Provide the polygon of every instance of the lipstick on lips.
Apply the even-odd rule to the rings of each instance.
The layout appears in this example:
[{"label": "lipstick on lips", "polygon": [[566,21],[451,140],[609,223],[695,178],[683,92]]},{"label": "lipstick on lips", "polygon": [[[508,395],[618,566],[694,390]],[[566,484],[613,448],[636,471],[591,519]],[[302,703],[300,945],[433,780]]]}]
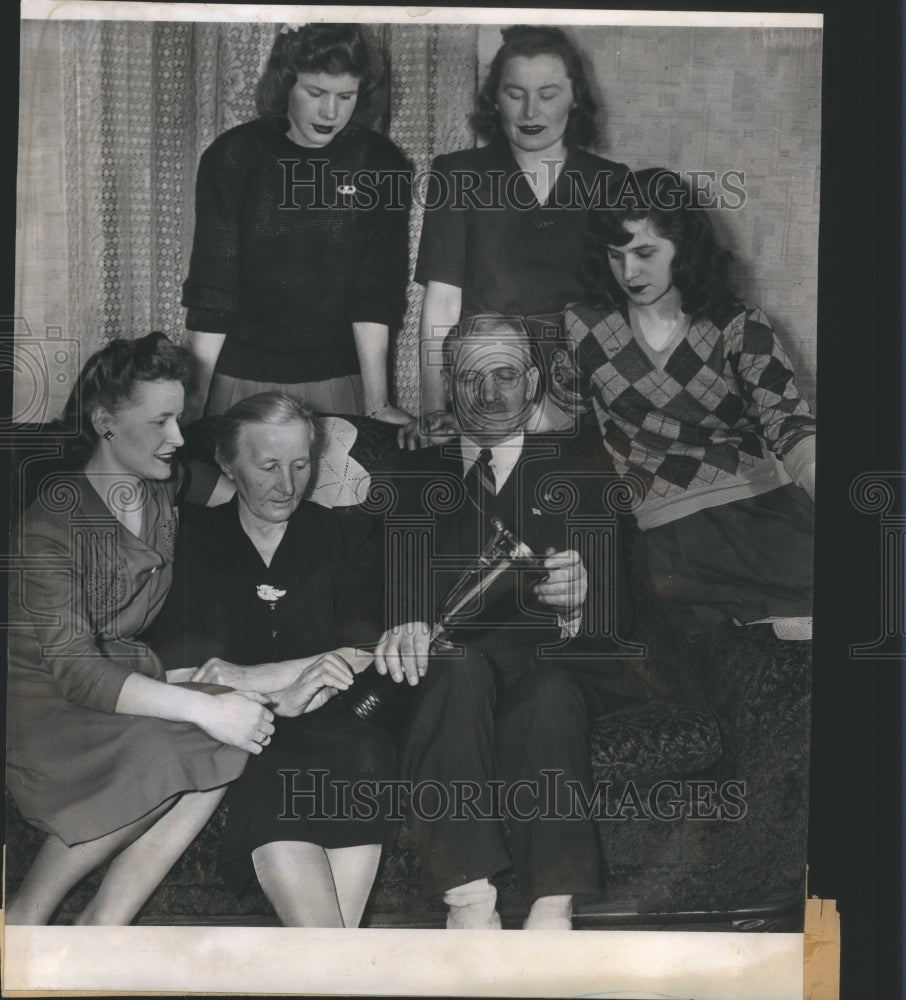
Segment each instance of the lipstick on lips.
[{"label": "lipstick on lips", "polygon": [[519,131],[526,135],[536,135],[543,131],[545,126],[541,125],[528,125],[524,126],[519,126]]},{"label": "lipstick on lips", "polygon": [[327,135],[331,134],[335,127],[331,125],[330,126],[313,123],[313,127],[318,133],[323,135]]}]

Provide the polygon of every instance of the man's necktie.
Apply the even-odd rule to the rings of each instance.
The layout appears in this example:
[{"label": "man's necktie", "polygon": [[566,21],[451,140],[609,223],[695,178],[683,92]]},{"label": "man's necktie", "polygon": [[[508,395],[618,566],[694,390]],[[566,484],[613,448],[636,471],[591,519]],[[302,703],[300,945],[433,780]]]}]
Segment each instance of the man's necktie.
[{"label": "man's necktie", "polygon": [[487,448],[482,448],[477,459],[466,473],[465,482],[470,496],[479,506],[483,506],[487,496],[496,496],[496,486],[494,474],[491,465],[491,450]]}]

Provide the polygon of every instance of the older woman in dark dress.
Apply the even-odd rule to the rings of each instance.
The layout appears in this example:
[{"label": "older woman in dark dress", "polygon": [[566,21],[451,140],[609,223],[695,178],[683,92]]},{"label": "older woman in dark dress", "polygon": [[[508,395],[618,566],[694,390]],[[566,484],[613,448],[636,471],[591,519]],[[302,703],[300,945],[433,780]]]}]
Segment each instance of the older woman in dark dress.
[{"label": "older woman in dark dress", "polygon": [[[357,717],[343,699],[334,699],[373,658],[356,648],[380,635],[382,605],[381,550],[370,520],[347,509],[328,509],[302,499],[310,477],[313,425],[308,407],[283,394],[263,393],[237,403],[219,420],[217,455],[221,468],[237,489],[233,501],[216,508],[188,508],[185,520],[185,551],[177,562],[177,580],[161,624],[171,640],[158,642],[163,654],[178,664],[202,664],[192,679],[265,694],[278,716],[273,740],[231,791],[220,873],[237,894],[256,876],[284,925],[357,927],[375,875],[385,831],[380,815],[351,815],[355,783],[395,776],[395,742],[389,731]],[[334,792],[334,783],[346,783],[346,802]]]}]

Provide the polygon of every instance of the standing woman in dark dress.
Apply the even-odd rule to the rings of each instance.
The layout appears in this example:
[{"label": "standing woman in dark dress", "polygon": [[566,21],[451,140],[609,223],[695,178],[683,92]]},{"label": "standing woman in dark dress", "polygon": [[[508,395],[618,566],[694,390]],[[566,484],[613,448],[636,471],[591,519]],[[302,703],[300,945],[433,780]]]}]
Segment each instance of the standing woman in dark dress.
[{"label": "standing woman in dark dress", "polygon": [[[426,286],[420,321],[422,428],[436,444],[444,439],[430,434],[453,427],[441,379],[440,347],[450,326],[475,314],[525,315],[534,338],[561,327],[564,306],[580,297],[582,289],[577,276],[587,229],[587,207],[617,193],[626,168],[584,150],[595,138],[595,108],[578,51],[560,28],[518,25],[502,31],[504,42],[494,58],[479,96],[473,128],[488,145],[436,157],[425,193],[425,213],[415,279]],[[563,414],[548,403],[549,429],[563,422]],[[547,391],[557,399],[558,387],[547,370]]]},{"label": "standing woman in dark dress", "polygon": [[199,382],[188,399],[187,418],[222,413],[238,400],[262,391],[281,390],[309,403],[316,412],[363,414],[405,426],[412,418],[391,404],[387,368],[389,329],[398,320],[405,302],[410,169],[402,153],[387,139],[367,127],[384,92],[382,67],[356,24],[314,24],[282,28],[255,94],[260,117],[220,135],[201,157],[196,190],[196,225],[190,267],[183,294],[190,347],[200,367]]},{"label": "standing woman in dark dress", "polygon": [[64,422],[76,435],[71,445],[70,471],[48,478],[13,535],[20,571],[11,574],[8,683],[7,784],[24,818],[48,835],[5,915],[7,924],[46,924],[71,887],[106,861],[111,862],[96,895],[75,922],[82,924],[128,924],[209,818],[224,794],[225,785],[242,773],[248,753],[259,753],[275,727],[262,695],[215,694],[174,684],[155,652],[140,640],[163,606],[172,578],[177,519],[173,504],[179,483],[176,451],[183,442],[177,422],[182,412],[186,353],[157,333],[132,341],[114,341],[87,361],[68,403]]},{"label": "standing woman in dark dress", "polygon": [[[389,730],[358,718],[343,699],[334,699],[373,658],[356,648],[380,635],[383,602],[381,549],[370,519],[345,508],[331,510],[302,499],[310,477],[313,425],[308,407],[281,393],[265,393],[240,401],[218,421],[217,456],[224,473],[236,486],[235,499],[219,507],[186,509],[183,557],[177,559],[177,582],[158,625],[170,636],[157,644],[174,665],[201,665],[192,679],[266,694],[277,716],[274,739],[232,790],[219,871],[237,895],[256,877],[284,925],[357,927],[375,876],[386,829],[380,815],[353,817],[355,783],[395,777],[395,741]],[[334,797],[332,782],[346,782],[347,798]]]}]

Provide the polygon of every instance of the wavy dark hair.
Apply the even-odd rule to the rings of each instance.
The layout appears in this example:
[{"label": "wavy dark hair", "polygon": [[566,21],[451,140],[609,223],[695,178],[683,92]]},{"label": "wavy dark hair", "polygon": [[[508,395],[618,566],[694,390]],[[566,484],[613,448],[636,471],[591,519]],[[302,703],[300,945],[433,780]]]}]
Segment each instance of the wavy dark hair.
[{"label": "wavy dark hair", "polygon": [[570,111],[564,138],[567,145],[573,147],[584,147],[594,142],[597,136],[595,117],[596,107],[591,95],[581,57],[577,49],[561,29],[554,27],[527,25],[516,25],[502,30],[503,43],[492,60],[487,77],[478,95],[478,109],[471,119],[473,128],[480,137],[490,140],[502,134],[498,111],[496,107],[498,90],[505,65],[511,59],[518,56],[531,57],[542,55],[552,55],[560,58],[572,85],[575,106]]},{"label": "wavy dark hair", "polygon": [[693,319],[711,315],[738,299],[730,283],[731,253],[717,244],[708,208],[698,206],[690,186],[676,173],[660,167],[630,172],[621,188],[620,204],[592,210],[589,214],[589,235],[585,244],[585,256],[578,275],[590,303],[601,308],[617,307],[626,300],[611,271],[607,246],[623,246],[631,241],[633,235],[624,227],[627,222],[648,220],[657,235],[672,242],[677,250],[671,264],[674,285],[680,293],[682,310]]},{"label": "wavy dark hair", "polygon": [[214,428],[215,454],[218,465],[231,467],[237,459],[239,435],[247,424],[262,424],[283,426],[298,422],[309,426],[312,436],[312,445],[314,445],[316,430],[311,405],[279,391],[268,391],[245,398],[232,406],[223,415],[216,418]]},{"label": "wavy dark hair", "polygon": [[99,439],[92,418],[100,406],[112,414],[122,409],[130,402],[139,383],[163,381],[177,381],[185,385],[189,368],[189,355],[185,349],[173,343],[162,332],[153,332],[145,336],[132,340],[116,339],[92,355],[85,364],[70,395],[63,413],[62,423],[66,431],[74,435],[67,447],[66,462],[72,468],[81,468],[96,451]]},{"label": "wavy dark hair", "polygon": [[322,72],[334,75],[349,74],[360,78],[357,103],[347,129],[367,127],[378,117],[387,101],[387,78],[383,61],[370,47],[360,27],[356,24],[326,23],[306,25],[278,33],[265,69],[256,87],[256,105],[258,114],[283,134],[290,128],[287,113],[289,95],[300,72]]}]

